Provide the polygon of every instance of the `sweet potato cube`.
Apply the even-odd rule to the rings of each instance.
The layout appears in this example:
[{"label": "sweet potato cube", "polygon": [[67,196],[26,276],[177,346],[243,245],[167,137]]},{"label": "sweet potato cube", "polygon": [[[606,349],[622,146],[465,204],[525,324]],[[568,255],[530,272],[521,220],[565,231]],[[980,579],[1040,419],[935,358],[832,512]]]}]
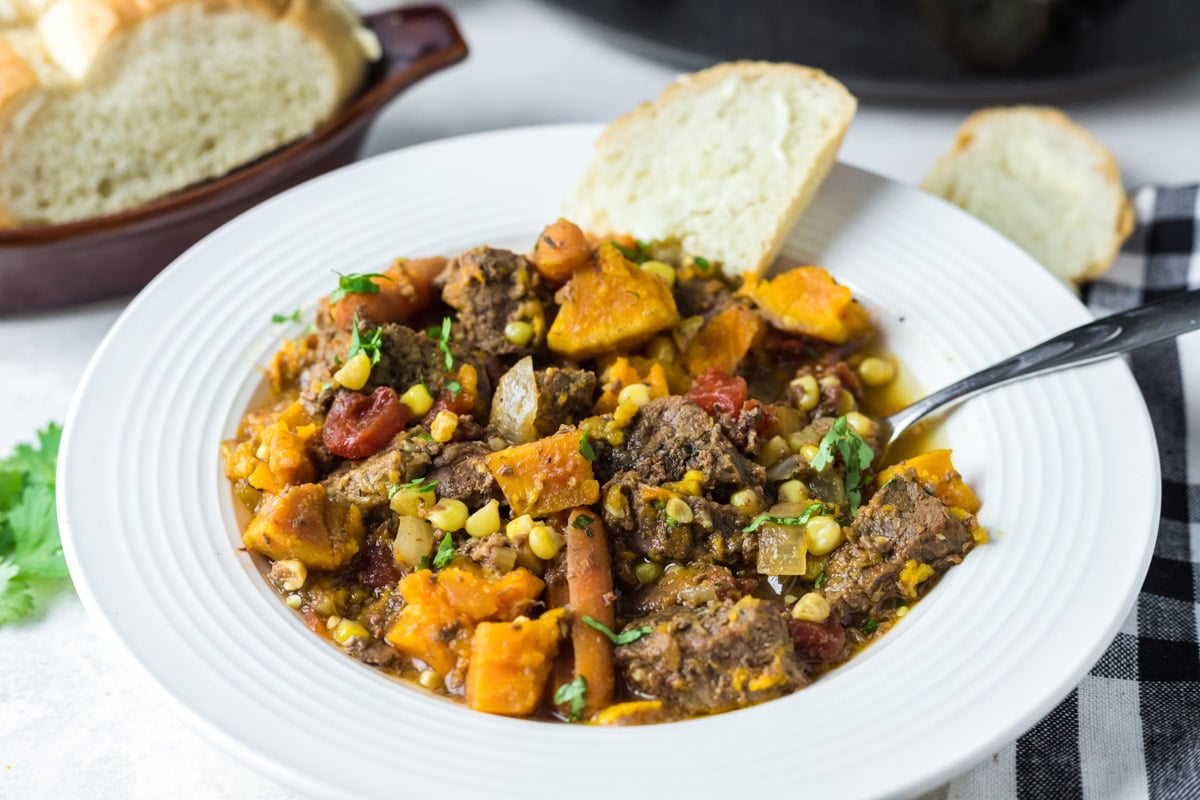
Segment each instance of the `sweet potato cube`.
[{"label": "sweet potato cube", "polygon": [[466,702],[471,709],[492,713],[523,716],[533,713],[540,703],[558,648],[563,609],[555,609],[534,620],[523,619],[510,622],[486,622],[478,625],[473,636],[466,685]]},{"label": "sweet potato cube", "polygon": [[915,470],[919,482],[931,484],[935,487],[935,495],[948,506],[960,508],[973,514],[979,511],[981,504],[974,492],[964,481],[951,462],[952,451],[948,449],[937,449],[902,461],[882,471],[876,480],[880,486],[909,469]]},{"label": "sweet potato cube", "polygon": [[641,382],[647,385],[650,399],[668,396],[670,392],[665,372],[661,364],[654,362],[649,368],[644,378],[639,373],[638,369],[625,357],[617,357],[604,372],[603,392],[594,409],[597,414],[610,413],[616,409],[620,392],[625,386]]},{"label": "sweet potato cube", "polygon": [[762,318],[754,311],[739,304],[732,304],[713,317],[688,345],[684,355],[685,365],[692,375],[699,376],[712,368],[727,374],[733,374],[746,356],[762,328]]},{"label": "sweet potato cube", "polygon": [[496,480],[515,515],[528,514],[539,517],[571,507],[594,504],[599,498],[599,485],[594,475],[591,463],[582,452],[591,446],[586,444],[580,431],[566,431],[530,443],[511,447],[488,455],[484,462]]},{"label": "sweet potato cube", "polygon": [[815,266],[802,266],[789,271],[771,280],[748,282],[739,294],[749,298],[755,303],[764,318],[779,330],[813,337],[835,344],[843,344],[871,333],[871,327],[865,311],[853,298],[849,289],[837,283],[826,270]]},{"label": "sweet potato cube", "polygon": [[363,541],[364,529],[359,509],[355,506],[328,501],[324,487],[318,483],[285,487],[280,494],[267,496],[257,514],[245,531],[243,541],[247,548],[273,559],[298,559],[310,568],[330,570],[341,567],[348,563],[358,551]]},{"label": "sweet potato cube", "polygon": [[615,350],[629,350],[643,345],[657,333],[675,323],[679,315],[671,290],[661,278],[646,272],[628,260],[612,244],[602,244],[592,262],[576,271],[555,296],[561,307],[548,333],[548,345],[554,352],[572,359],[585,359]]}]

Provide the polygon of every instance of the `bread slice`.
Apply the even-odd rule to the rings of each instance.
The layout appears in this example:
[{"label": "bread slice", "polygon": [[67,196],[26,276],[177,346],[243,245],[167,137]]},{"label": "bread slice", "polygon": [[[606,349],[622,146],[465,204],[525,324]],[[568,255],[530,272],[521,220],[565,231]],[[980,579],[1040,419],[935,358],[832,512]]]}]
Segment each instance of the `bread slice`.
[{"label": "bread slice", "polygon": [[565,215],[585,229],[601,235],[628,233],[649,241],[678,240],[685,256],[701,256],[722,266],[728,276],[761,275],[773,261],[785,237],[803,212],[831,167],[844,134],[856,110],[856,99],[837,81],[817,69],[788,64],[737,61],[690,75],[668,87],[656,101],[644,104],[610,124],[597,142],[593,158],[567,207]]},{"label": "bread slice", "polygon": [[1048,107],[1020,106],[982,110],[971,115],[960,127],[953,147],[937,162],[921,187],[974,214],[1022,247],[1064,283],[1078,284],[1101,275],[1112,263],[1120,247],[1133,228],[1133,213],[1124,191],[1116,159],[1099,141],[1060,110]]},{"label": "bread slice", "polygon": [[300,137],[334,114],[359,88],[369,59],[378,55],[378,45],[343,0],[55,0],[45,3],[3,1],[15,23],[0,27],[0,221],[19,224],[57,223],[123,210],[230,171]]}]

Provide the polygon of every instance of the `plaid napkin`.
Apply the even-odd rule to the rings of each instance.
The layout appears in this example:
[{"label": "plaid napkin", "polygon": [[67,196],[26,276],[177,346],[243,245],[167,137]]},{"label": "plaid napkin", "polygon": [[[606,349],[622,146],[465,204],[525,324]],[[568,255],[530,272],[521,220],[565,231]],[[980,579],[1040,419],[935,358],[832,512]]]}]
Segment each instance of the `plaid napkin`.
[{"label": "plaid napkin", "polygon": [[[1135,351],[1128,362],[1144,396],[1157,432],[1162,474],[1162,505],[1156,548],[1136,605],[1113,642],[1083,680],[1057,708],[1014,743],[926,798],[976,800],[1023,798],[1153,798],[1200,798],[1200,650],[1197,629],[1200,612],[1200,332]],[[1099,317],[1184,289],[1200,287],[1200,185],[1177,188],[1146,187],[1133,194],[1139,224],[1110,272],[1084,289],[1083,298],[1091,311]]]}]

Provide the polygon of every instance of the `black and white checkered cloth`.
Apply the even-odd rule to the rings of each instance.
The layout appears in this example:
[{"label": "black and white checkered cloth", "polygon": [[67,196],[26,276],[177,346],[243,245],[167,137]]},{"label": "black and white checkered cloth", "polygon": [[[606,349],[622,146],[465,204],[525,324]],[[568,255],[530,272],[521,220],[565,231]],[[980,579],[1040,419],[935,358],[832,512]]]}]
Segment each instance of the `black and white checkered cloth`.
[{"label": "black and white checkered cloth", "polygon": [[[1199,332],[1132,352],[1128,360],[1156,427],[1162,474],[1161,515],[1155,551],[1137,603],[1115,639],[1089,673],[1056,709],[1012,744],[926,798],[951,800],[1111,798],[1200,798],[1200,648],[1197,630],[1200,618],[1200,336]],[[1133,195],[1138,224],[1112,270],[1084,289],[1083,298],[1093,313],[1101,317],[1200,284],[1200,185],[1177,188],[1144,187]]]}]

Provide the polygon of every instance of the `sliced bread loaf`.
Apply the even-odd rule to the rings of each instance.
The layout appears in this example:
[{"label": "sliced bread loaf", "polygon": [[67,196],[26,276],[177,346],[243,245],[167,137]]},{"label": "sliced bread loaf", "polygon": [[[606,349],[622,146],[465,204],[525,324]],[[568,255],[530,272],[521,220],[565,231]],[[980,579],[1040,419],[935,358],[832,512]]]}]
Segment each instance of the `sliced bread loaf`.
[{"label": "sliced bread loaf", "polygon": [[1133,215],[1125,194],[1115,157],[1090,134],[1056,108],[1022,106],[981,110],[970,116],[960,127],[953,147],[939,160],[921,186],[983,220],[1022,247],[1061,280],[1074,285],[1096,277],[1111,265],[1122,242],[1133,229]]},{"label": "sliced bread loaf", "polygon": [[656,101],[644,104],[610,124],[596,144],[596,151],[565,213],[584,229],[603,235],[629,233],[646,240],[678,240],[685,256],[700,256],[721,264],[728,275],[758,275],[765,271],[832,165],[843,136],[856,110],[856,100],[840,83],[819,70],[790,64],[739,62],[719,66],[687,76],[666,89]]},{"label": "sliced bread loaf", "polygon": [[369,59],[378,55],[378,45],[343,0],[55,0],[41,8],[11,3],[7,16],[18,21],[0,28],[0,224],[57,223],[126,209],[232,170],[308,133],[342,106],[359,88]]}]

